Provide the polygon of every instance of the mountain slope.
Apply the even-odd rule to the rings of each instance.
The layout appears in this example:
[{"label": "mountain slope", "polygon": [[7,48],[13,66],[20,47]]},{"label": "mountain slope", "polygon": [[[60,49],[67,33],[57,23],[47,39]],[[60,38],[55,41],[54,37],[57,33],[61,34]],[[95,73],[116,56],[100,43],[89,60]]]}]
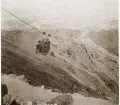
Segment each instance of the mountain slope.
[{"label": "mountain slope", "polygon": [[99,32],[93,31],[88,34],[88,37],[92,39],[95,43],[101,46],[111,53],[112,53],[118,56],[118,29],[116,28],[110,28],[112,29],[97,31]]},{"label": "mountain slope", "polygon": [[54,29],[54,31],[49,30],[48,32],[53,34],[50,38],[51,44],[51,50],[55,55],[55,57],[51,57],[50,53],[46,56],[44,56],[40,54],[36,54],[35,51],[35,46],[38,40],[44,37],[43,35],[36,32],[32,30],[14,30],[12,31],[2,30],[2,73],[7,74],[25,75],[25,77],[31,85],[38,86],[44,85],[47,88],[57,89],[62,92],[68,92],[70,93],[77,92],[86,96],[101,98],[107,99],[107,98],[111,99],[111,98],[116,100],[118,97],[118,57],[112,54],[111,54],[104,49],[94,43],[88,38],[84,36],[82,36],[82,34],[78,32],[76,38],[75,35],[69,37],[67,34],[60,30],[59,31],[61,32],[57,33]]},{"label": "mountain slope", "polygon": [[[12,75],[2,75],[2,79],[1,77],[3,83],[8,85],[7,86],[8,88],[10,93],[12,93],[15,98],[16,96],[20,103],[28,102],[26,101],[31,100],[32,100],[36,101],[38,105],[45,105],[46,102],[51,99],[56,97],[57,96],[61,94],[57,92],[51,92],[51,90],[49,89],[44,89],[43,86],[39,87],[34,87],[25,82],[24,76],[17,76],[10,74]],[[82,95],[75,93],[76,94],[72,94],[73,100],[74,98],[74,103],[73,105],[92,105],[94,104],[99,105],[103,104],[101,105],[118,105],[109,100],[98,99],[91,97],[85,97]]]}]

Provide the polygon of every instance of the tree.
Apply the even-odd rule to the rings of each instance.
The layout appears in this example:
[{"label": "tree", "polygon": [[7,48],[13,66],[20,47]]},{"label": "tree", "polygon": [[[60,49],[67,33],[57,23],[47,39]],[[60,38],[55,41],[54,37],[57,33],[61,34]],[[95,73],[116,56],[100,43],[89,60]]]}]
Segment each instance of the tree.
[{"label": "tree", "polygon": [[49,37],[51,37],[51,34],[48,34]]},{"label": "tree", "polygon": [[46,32],[41,33],[45,35],[46,35]]}]

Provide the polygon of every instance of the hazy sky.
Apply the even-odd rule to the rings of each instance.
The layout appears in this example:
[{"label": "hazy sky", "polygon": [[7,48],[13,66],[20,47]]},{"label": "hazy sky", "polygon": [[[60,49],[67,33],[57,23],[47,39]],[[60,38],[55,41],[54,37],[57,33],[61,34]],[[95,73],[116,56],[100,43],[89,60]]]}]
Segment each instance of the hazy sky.
[{"label": "hazy sky", "polygon": [[[2,0],[2,6],[13,13],[29,22],[28,20],[30,20],[30,24],[35,25],[33,26],[39,27],[43,26],[55,28],[55,27],[59,28],[57,27],[78,28],[85,26],[96,27],[103,27],[107,24],[106,23],[114,19],[118,19],[118,0]],[[2,20],[6,20],[14,18],[13,17],[7,14],[2,12]]]}]

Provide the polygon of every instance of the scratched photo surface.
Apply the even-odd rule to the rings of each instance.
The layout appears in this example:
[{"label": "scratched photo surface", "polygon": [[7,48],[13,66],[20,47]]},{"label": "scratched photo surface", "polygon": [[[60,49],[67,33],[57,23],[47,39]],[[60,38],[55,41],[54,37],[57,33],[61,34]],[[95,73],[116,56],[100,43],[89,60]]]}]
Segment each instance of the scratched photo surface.
[{"label": "scratched photo surface", "polygon": [[1,88],[2,92],[1,97],[1,105],[118,105],[119,95],[119,65],[118,61],[119,57],[118,48],[118,0],[2,0],[1,3]]}]

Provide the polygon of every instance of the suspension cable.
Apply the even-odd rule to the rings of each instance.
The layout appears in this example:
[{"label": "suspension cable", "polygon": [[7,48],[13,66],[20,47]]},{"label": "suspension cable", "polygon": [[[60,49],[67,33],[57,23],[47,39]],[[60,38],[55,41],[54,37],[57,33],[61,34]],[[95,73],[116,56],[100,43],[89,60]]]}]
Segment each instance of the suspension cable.
[{"label": "suspension cable", "polygon": [[42,32],[40,31],[36,28],[32,26],[17,16],[5,9],[6,8],[1,7],[3,10],[15,17],[24,23],[27,24],[27,25],[40,33]]}]

